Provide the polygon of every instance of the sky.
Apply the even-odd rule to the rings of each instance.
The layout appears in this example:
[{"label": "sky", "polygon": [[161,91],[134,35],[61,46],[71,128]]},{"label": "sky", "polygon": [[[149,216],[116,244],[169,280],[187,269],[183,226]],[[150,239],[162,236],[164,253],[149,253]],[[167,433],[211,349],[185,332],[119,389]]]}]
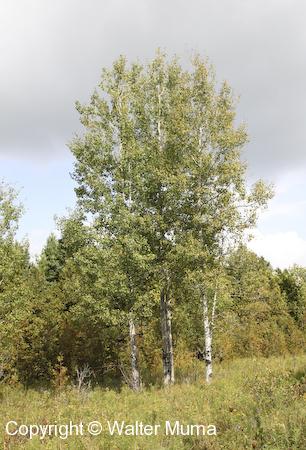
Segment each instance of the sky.
[{"label": "sky", "polygon": [[74,185],[69,174],[73,171],[73,160],[67,145],[76,132],[81,130],[74,104],[76,100],[86,102],[98,82],[102,68],[111,64],[120,54],[124,54],[131,60],[150,61],[159,46],[170,55],[178,54],[184,65],[196,51],[209,59],[215,67],[218,80],[226,79],[240,99],[237,108],[238,120],[247,123],[250,140],[242,155],[248,164],[248,182],[261,178],[275,184],[275,195],[268,208],[260,217],[250,248],[269,260],[274,267],[288,267],[295,263],[306,266],[306,135],[305,131],[306,109],[306,30],[305,23],[306,3],[302,0],[88,0],[0,0],[0,177],[20,191],[20,197],[26,208],[18,234],[19,238],[28,236],[32,255],[39,253],[47,237],[55,228],[54,215],[61,216],[75,204]]}]

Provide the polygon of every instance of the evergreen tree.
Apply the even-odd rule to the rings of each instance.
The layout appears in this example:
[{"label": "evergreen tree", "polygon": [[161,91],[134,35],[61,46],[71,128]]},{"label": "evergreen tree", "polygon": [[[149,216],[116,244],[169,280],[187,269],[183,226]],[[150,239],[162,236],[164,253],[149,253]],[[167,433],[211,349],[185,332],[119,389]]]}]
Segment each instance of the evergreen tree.
[{"label": "evergreen tree", "polygon": [[53,282],[58,281],[61,269],[63,263],[62,259],[62,255],[60,243],[56,236],[52,233],[48,238],[45,246],[42,251],[38,264],[39,267],[48,282]]}]

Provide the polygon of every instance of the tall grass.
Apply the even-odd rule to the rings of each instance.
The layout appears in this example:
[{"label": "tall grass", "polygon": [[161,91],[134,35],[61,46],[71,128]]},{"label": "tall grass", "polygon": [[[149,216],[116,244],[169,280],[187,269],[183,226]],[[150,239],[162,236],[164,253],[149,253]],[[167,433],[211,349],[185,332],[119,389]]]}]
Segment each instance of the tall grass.
[{"label": "tall grass", "polygon": [[[305,411],[305,375],[306,355],[297,357],[244,359],[232,361],[215,367],[215,378],[209,387],[196,376],[167,389],[149,387],[139,394],[133,393],[127,387],[119,391],[97,388],[83,392],[67,387],[59,391],[43,390],[25,390],[20,387],[1,386],[0,390],[1,412],[2,448],[7,449],[110,449],[156,449],[227,449],[231,450],[248,449],[306,449],[306,442],[303,437],[303,415]],[[138,420],[151,425],[178,420],[183,424],[215,424],[218,435],[169,436],[162,431],[157,436],[111,436],[107,430],[107,421],[122,421],[133,423]],[[50,435],[41,441],[37,436],[30,440],[28,436],[8,436],[4,431],[5,425],[10,419],[22,424],[67,424],[71,421],[76,424],[82,421],[86,430],[87,424],[94,420],[100,421],[104,429],[101,435],[94,437],[85,432],[83,436],[70,436],[65,440]]]}]

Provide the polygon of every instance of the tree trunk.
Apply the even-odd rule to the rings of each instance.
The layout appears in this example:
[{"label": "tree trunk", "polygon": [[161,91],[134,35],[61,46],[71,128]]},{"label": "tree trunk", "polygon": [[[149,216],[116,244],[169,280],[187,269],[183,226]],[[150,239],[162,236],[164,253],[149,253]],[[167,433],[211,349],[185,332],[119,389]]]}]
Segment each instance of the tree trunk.
[{"label": "tree trunk", "polygon": [[161,328],[163,347],[163,361],[164,381],[164,385],[173,384],[175,379],[174,376],[174,368],[173,345],[172,339],[171,318],[171,314],[169,302],[169,294],[168,289],[162,289],[160,296],[160,302],[161,324]]},{"label": "tree trunk", "polygon": [[129,325],[130,342],[131,356],[131,386],[134,391],[139,391],[140,389],[140,375],[138,365],[138,351],[137,346],[136,333],[135,324],[132,318],[130,318]]},{"label": "tree trunk", "polygon": [[206,382],[209,383],[211,382],[213,372],[212,367],[212,331],[211,324],[209,319],[208,310],[208,303],[206,295],[202,294],[203,317],[204,333],[204,356],[206,368]]}]

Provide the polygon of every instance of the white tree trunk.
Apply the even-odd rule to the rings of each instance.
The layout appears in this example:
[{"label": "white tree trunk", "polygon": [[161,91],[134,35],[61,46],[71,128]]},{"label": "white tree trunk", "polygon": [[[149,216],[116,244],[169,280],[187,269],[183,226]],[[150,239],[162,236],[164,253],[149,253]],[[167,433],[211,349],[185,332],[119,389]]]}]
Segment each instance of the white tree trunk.
[{"label": "white tree trunk", "polygon": [[173,384],[175,380],[174,373],[174,366],[173,345],[171,323],[171,314],[169,302],[169,295],[167,289],[162,289],[160,297],[161,328],[163,347],[163,361],[164,381],[164,385]]},{"label": "white tree trunk", "polygon": [[208,308],[208,303],[206,295],[202,294],[203,317],[204,333],[204,356],[206,368],[206,383],[210,383],[213,374],[212,361],[212,327],[209,319]]},{"label": "white tree trunk", "polygon": [[[171,316],[171,313],[169,301],[168,281],[165,287],[161,289],[160,300],[161,330],[162,338],[163,365],[164,379],[164,385],[173,384],[175,380],[174,371],[174,363]],[[157,86],[158,105],[158,109],[157,132],[159,149],[161,153],[164,147],[162,125],[161,121],[162,103],[163,90],[160,85]]]},{"label": "white tree trunk", "polygon": [[131,386],[134,391],[139,391],[140,389],[140,375],[138,365],[138,353],[137,344],[136,331],[135,324],[132,318],[130,318],[129,325],[130,344],[131,356]]}]

